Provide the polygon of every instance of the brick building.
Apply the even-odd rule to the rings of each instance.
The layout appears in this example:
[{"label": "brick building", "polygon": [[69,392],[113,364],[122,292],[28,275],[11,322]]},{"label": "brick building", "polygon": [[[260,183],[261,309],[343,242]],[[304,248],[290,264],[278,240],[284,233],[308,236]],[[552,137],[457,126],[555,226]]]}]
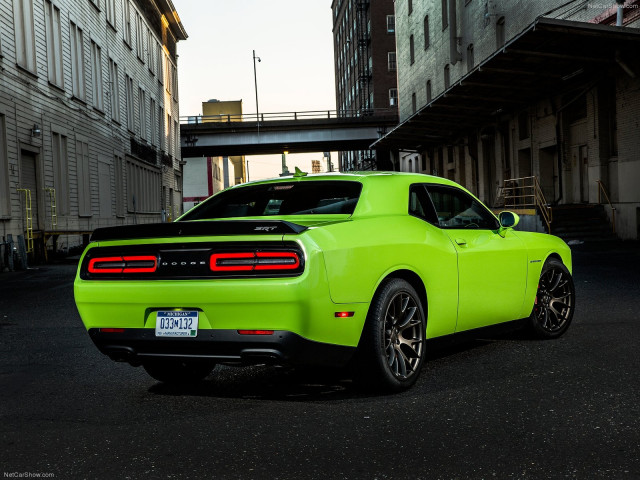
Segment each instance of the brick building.
[{"label": "brick building", "polygon": [[[493,0],[395,0],[400,125],[374,145],[396,151],[396,168],[445,176],[461,183],[490,205],[499,200],[500,190],[508,180],[536,176],[548,202],[554,205],[598,203],[603,191],[607,192],[616,211],[616,231],[624,239],[638,238],[640,211],[640,191],[635,184],[640,177],[640,141],[637,135],[637,118],[640,107],[640,65],[637,54],[640,43],[640,1],[628,0],[619,9],[615,2],[566,1],[554,0],[497,2]],[[619,10],[622,25],[615,26]],[[609,217],[613,211],[606,206]]]},{"label": "brick building", "polygon": [[84,234],[102,226],[161,221],[162,213],[179,214],[181,207],[181,174],[177,72],[177,42],[188,37],[170,0],[0,0],[0,236],[25,235],[27,248],[38,254],[47,240],[49,249],[55,239],[59,248],[71,248],[82,244]]},{"label": "brick building", "polygon": [[[396,60],[394,6],[392,0],[332,0],[336,92],[336,109],[344,116],[374,115],[396,113],[398,104],[396,74],[397,67]],[[340,170],[366,170],[375,169],[381,158],[377,158],[374,151],[339,152]]]}]

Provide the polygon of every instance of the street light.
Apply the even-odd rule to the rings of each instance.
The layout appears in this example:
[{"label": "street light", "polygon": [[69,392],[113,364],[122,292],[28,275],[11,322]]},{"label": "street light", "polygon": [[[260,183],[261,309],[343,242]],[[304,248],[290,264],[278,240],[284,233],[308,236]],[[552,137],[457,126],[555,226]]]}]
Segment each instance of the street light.
[{"label": "street light", "polygon": [[256,65],[256,58],[260,63],[261,61],[260,57],[256,57],[255,50],[253,50],[253,56],[254,78],[255,89],[256,103],[256,117],[258,124],[258,133],[259,131],[259,117],[258,98],[257,82]]}]

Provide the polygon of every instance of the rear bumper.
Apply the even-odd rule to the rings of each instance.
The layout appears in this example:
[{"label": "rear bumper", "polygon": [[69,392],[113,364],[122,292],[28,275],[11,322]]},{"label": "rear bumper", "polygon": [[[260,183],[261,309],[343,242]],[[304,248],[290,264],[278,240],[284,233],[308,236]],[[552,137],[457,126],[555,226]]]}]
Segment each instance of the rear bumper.
[{"label": "rear bumper", "polygon": [[272,335],[241,335],[235,330],[199,330],[197,338],[156,338],[154,329],[126,329],[122,332],[103,332],[97,328],[93,328],[88,331],[91,338],[101,352],[109,356],[112,360],[127,362],[137,366],[148,359],[168,357],[211,360],[217,363],[250,365],[260,363],[340,367],[346,365],[355,352],[355,347],[351,347],[311,341],[289,331],[276,330]]}]

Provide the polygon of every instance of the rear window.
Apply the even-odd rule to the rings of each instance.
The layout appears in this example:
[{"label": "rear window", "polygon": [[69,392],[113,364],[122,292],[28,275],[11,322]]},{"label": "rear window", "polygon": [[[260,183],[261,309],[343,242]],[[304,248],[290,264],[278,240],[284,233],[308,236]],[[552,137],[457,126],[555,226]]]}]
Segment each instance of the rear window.
[{"label": "rear window", "polygon": [[352,214],[354,210],[360,194],[362,186],[360,182],[342,181],[306,181],[304,182],[287,182],[255,185],[226,190],[212,197],[196,208],[187,213],[181,220],[192,220],[237,217],[253,217],[281,215],[305,215]]}]

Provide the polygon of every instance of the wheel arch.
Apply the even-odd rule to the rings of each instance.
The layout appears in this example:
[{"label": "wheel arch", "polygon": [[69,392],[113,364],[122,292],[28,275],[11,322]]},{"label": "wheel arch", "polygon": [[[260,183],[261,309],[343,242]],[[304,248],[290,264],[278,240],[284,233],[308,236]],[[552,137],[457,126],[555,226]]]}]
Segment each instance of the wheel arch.
[{"label": "wheel arch", "polygon": [[398,278],[406,281],[415,289],[419,296],[424,312],[426,324],[428,321],[428,298],[426,288],[422,279],[416,272],[407,268],[401,268],[396,270],[389,272],[380,279],[371,298],[371,304],[383,285],[386,281],[392,278]]}]

